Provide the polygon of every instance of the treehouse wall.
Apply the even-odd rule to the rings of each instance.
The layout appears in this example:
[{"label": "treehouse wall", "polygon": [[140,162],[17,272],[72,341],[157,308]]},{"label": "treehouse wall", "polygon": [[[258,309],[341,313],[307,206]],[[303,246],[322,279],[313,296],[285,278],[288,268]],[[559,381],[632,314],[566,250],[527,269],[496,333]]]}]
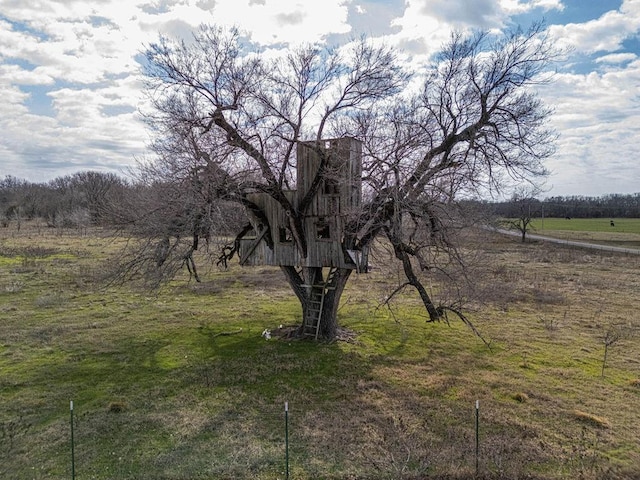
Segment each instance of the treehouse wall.
[{"label": "treehouse wall", "polygon": [[[317,151],[315,142],[299,143],[297,153],[297,190],[285,193],[295,208],[299,208],[317,174],[322,160],[321,155],[325,155],[328,163],[327,174],[305,211],[304,222],[304,232],[307,245],[307,258],[302,258],[294,243],[289,225],[289,217],[280,204],[267,194],[257,193],[251,195],[247,198],[257,205],[266,215],[270,227],[268,232],[256,217],[252,218],[255,236],[241,239],[240,248],[240,260],[243,265],[257,265],[358,268],[351,254],[344,249],[342,242],[347,216],[360,206],[362,165],[361,160],[361,142],[351,138],[321,141],[322,152]],[[268,234],[274,248],[270,249],[265,239]],[[366,266],[366,255],[363,261]]]},{"label": "treehouse wall", "polygon": [[[355,139],[347,137],[346,138],[326,140],[321,141],[319,147],[327,158],[327,168],[322,182],[317,193],[313,198],[307,214],[314,216],[333,216],[346,214],[360,206],[362,193],[362,149],[361,142]],[[297,154],[297,198],[300,203],[311,187],[314,179],[319,169],[322,157],[316,150],[316,142],[303,142],[298,145]]]},{"label": "treehouse wall", "polygon": [[[246,198],[259,207],[265,214],[269,223],[269,230],[264,232],[265,227],[255,216],[248,214],[254,229],[253,235],[249,235],[241,240],[240,249],[240,262],[244,265],[297,265],[300,261],[299,256],[292,241],[286,241],[289,221],[286,213],[279,203],[266,193],[253,193]],[[295,191],[284,192],[291,203],[295,203]],[[261,235],[269,235],[274,247],[273,251]]]}]

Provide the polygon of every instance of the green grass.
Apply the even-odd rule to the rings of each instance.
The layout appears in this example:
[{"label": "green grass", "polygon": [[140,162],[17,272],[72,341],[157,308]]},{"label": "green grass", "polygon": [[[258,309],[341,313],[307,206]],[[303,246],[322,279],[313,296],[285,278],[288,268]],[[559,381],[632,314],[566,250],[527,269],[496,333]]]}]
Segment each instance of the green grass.
[{"label": "green grass", "polygon": [[[104,289],[92,279],[115,246],[110,238],[39,235],[22,236],[0,231],[0,478],[70,478],[69,400],[75,403],[76,471],[79,479],[284,479],[284,402],[289,402],[291,479],[377,479],[468,478],[474,474],[474,403],[481,400],[481,471],[486,478],[603,478],[607,475],[630,478],[640,475],[639,414],[634,407],[640,398],[640,347],[633,335],[639,325],[638,258],[591,253],[497,237],[480,241],[487,258],[484,302],[469,309],[470,318],[492,345],[491,351],[460,322],[428,324],[412,293],[400,296],[392,310],[375,308],[398,272],[387,271],[352,277],[339,314],[342,325],[358,333],[355,342],[319,343],[261,338],[261,331],[299,322],[300,309],[277,269],[240,269],[204,272],[202,285],[181,278],[157,292],[145,292],[129,286]],[[605,376],[601,377],[604,332],[610,325],[625,322],[629,337],[610,347]],[[35,255],[34,247],[50,248]]]},{"label": "green grass", "polygon": [[[548,231],[590,232],[605,232],[615,234],[623,233],[632,234],[640,234],[640,219],[632,218],[589,218],[585,219],[577,218],[568,219],[560,218],[544,218],[546,219],[535,218],[532,224],[536,230],[541,232]],[[614,221],[614,226],[609,225],[611,221]]]},{"label": "green grass", "polygon": [[[530,232],[560,239],[631,248],[640,249],[640,219],[621,218],[617,219],[602,218],[598,219],[592,219],[537,218],[532,221]],[[609,223],[614,220],[614,227]]]}]

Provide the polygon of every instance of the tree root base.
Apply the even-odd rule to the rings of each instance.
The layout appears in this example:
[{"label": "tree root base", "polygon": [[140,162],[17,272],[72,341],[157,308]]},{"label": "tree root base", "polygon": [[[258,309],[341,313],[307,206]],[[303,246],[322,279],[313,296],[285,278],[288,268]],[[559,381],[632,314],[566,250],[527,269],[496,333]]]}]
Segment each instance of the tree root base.
[{"label": "tree root base", "polygon": [[[271,334],[272,338],[284,340],[313,340],[312,337],[307,336],[302,333],[302,327],[299,325],[285,325],[271,330]],[[356,343],[358,334],[352,330],[343,327],[339,327],[335,338],[329,340],[325,339],[319,339],[320,342],[331,343],[338,341],[349,343]]]}]

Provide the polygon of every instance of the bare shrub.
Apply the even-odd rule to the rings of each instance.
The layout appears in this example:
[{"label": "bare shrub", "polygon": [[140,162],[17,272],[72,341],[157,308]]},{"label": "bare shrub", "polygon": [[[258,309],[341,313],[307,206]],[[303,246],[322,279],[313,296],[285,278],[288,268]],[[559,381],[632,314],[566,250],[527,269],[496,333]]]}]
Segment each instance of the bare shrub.
[{"label": "bare shrub", "polygon": [[601,375],[604,379],[605,370],[610,350],[613,346],[621,341],[632,337],[636,330],[631,326],[627,324],[614,324],[608,326],[604,331],[601,340],[604,346]]},{"label": "bare shrub", "polygon": [[539,316],[539,319],[546,331],[552,332],[557,330],[560,328],[560,324],[567,324],[567,318],[569,311],[568,309],[565,309],[563,313],[562,319],[561,323],[554,315],[546,316]]},{"label": "bare shrub", "polygon": [[59,306],[65,303],[65,299],[61,295],[57,294],[45,294],[35,299],[34,305],[39,308],[50,308],[54,307]]},{"label": "bare shrub", "polygon": [[545,288],[536,287],[532,290],[532,294],[534,302],[540,305],[561,305],[566,303],[566,298],[561,292],[555,291]]}]

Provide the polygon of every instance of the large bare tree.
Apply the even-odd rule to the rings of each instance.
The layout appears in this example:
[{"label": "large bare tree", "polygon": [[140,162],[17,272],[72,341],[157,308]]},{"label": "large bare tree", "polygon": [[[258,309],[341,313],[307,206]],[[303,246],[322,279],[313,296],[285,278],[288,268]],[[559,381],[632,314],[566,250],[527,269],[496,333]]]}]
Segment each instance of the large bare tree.
[{"label": "large bare tree", "polygon": [[[225,249],[218,260],[224,264],[237,254],[245,262],[260,242],[265,256],[272,255],[280,241],[290,244],[294,261],[279,263],[303,310],[302,334],[314,328],[316,336],[333,339],[337,332],[337,307],[350,274],[366,268],[367,253],[374,244],[386,245],[401,265],[407,281],[395,291],[407,286],[416,288],[432,322],[443,317],[449,309],[459,313],[453,304],[434,300],[424,285],[424,277],[444,273],[460,259],[450,234],[462,223],[455,207],[456,198],[487,189],[499,189],[510,180],[520,181],[545,175],[542,161],[553,152],[554,133],[546,125],[550,112],[537,97],[533,88],[543,77],[556,55],[540,24],[526,31],[515,31],[499,37],[483,33],[470,35],[454,34],[436,58],[413,72],[401,59],[403,53],[365,38],[331,50],[311,45],[280,51],[260,51],[238,31],[204,25],[189,42],[162,38],[147,48],[145,71],[152,108],[147,117],[155,135],[156,171],[198,186],[206,185],[206,195],[188,206],[196,213],[221,200],[241,205],[251,221]],[[338,247],[351,264],[311,262],[314,242],[325,234],[323,227],[309,222],[309,216],[318,216],[314,200],[323,189],[341,189],[340,165],[346,161],[337,145],[343,145],[359,162],[355,170],[357,198],[340,211]],[[304,156],[314,157],[313,169],[300,176]],[[319,309],[317,285],[323,286]],[[157,232],[165,246],[167,232]]]}]

